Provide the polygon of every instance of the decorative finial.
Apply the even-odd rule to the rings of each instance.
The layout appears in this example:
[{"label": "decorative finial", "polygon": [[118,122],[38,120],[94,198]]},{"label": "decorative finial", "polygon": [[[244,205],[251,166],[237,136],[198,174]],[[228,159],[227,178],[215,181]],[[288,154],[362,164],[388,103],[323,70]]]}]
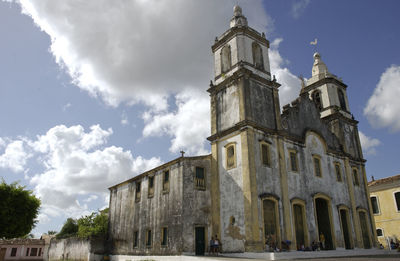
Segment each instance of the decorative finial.
[{"label": "decorative finial", "polygon": [[181,157],[184,157],[185,152],[182,150],[179,152],[181,153]]},{"label": "decorative finial", "polygon": [[234,13],[234,14],[230,22],[230,26],[231,28],[239,26],[247,26],[247,19],[242,13],[242,9],[239,5],[235,5],[233,9]]},{"label": "decorative finial", "polygon": [[233,9],[234,13],[234,16],[242,16],[242,9],[239,5],[235,5]]},{"label": "decorative finial", "polygon": [[375,181],[375,179],[373,175],[371,177],[372,181]]},{"label": "decorative finial", "polygon": [[209,86],[212,87],[215,85],[213,83],[211,79],[210,82]]},{"label": "decorative finial", "polygon": [[311,43],[309,44],[314,46],[314,53],[318,52],[317,51],[317,41],[318,43],[317,38],[314,39],[316,40],[309,42]]},{"label": "decorative finial", "polygon": [[274,74],[273,77],[273,82],[276,82],[276,78]]}]

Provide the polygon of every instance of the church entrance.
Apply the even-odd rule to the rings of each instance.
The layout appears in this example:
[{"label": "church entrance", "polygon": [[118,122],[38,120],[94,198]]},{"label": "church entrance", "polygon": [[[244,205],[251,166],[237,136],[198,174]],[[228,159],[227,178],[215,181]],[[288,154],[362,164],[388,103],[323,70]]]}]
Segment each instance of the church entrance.
[{"label": "church entrance", "polygon": [[294,204],[293,206],[294,220],[295,229],[296,243],[297,250],[301,249],[301,248],[306,246],[305,231],[305,227],[304,212],[302,205],[298,204]]},{"label": "church entrance", "polygon": [[204,255],[205,251],[205,228],[202,226],[197,226],[199,227],[195,227],[195,254],[198,255]]},{"label": "church entrance", "polygon": [[276,247],[280,248],[280,241],[278,227],[278,223],[277,206],[277,202],[273,200],[268,199],[264,199],[266,200],[263,200],[263,208],[264,228],[264,232],[265,242],[271,249],[275,249]]},{"label": "church entrance", "polygon": [[331,223],[329,211],[329,203],[330,202],[325,199],[321,198],[316,198],[315,201],[315,205],[316,211],[317,221],[319,236],[319,241],[324,243],[323,244],[323,250],[330,250],[334,249],[331,228]]},{"label": "church entrance", "polygon": [[345,245],[345,249],[351,249],[352,247],[351,248],[350,233],[351,235],[350,228],[348,215],[348,211],[344,209],[341,209],[340,212],[341,224],[342,232],[344,240]]},{"label": "church entrance", "polygon": [[362,237],[363,245],[365,249],[371,248],[371,245],[368,230],[366,215],[364,211],[359,211],[360,226],[361,226]]}]

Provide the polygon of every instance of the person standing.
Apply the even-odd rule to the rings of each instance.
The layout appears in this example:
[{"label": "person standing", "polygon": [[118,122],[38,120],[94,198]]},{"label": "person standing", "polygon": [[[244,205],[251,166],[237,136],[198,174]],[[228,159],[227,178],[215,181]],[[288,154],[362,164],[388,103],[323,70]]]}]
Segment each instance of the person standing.
[{"label": "person standing", "polygon": [[220,250],[220,242],[217,235],[215,235],[214,244],[214,250],[217,255],[218,255],[218,253]]},{"label": "person standing", "polygon": [[212,237],[209,244],[209,255],[212,253],[214,253],[214,249],[215,245],[214,237],[212,235]]},{"label": "person standing", "polygon": [[325,238],[322,232],[321,231],[319,236],[320,238],[321,250],[325,250]]}]

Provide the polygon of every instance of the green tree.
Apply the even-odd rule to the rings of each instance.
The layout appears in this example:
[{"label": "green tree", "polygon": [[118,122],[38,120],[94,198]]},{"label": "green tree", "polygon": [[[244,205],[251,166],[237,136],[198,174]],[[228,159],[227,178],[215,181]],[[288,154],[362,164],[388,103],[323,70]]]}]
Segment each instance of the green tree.
[{"label": "green tree", "polygon": [[57,231],[49,230],[47,233],[47,235],[56,235],[57,233]]},{"label": "green tree", "polygon": [[108,214],[109,210],[107,207],[106,209],[96,212],[94,212],[89,215],[82,217],[78,220],[78,237],[82,237],[82,238],[86,237],[95,236],[99,237],[104,236],[107,234],[108,224]]},{"label": "green tree", "polygon": [[34,227],[37,222],[36,218],[37,218],[40,205],[40,200],[34,196],[32,191],[24,189],[26,188],[20,185],[16,182],[9,184],[8,185],[3,179],[0,184],[0,238],[15,238],[27,235]]},{"label": "green tree", "polygon": [[72,218],[68,218],[64,224],[61,230],[56,236],[56,238],[64,238],[76,236],[78,231],[78,227],[77,222],[76,220]]}]

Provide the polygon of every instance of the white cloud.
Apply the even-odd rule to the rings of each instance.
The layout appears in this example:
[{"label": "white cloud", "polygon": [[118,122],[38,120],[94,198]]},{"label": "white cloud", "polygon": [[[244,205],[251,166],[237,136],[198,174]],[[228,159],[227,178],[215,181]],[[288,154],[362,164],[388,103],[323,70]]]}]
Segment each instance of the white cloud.
[{"label": "white cloud", "polygon": [[310,4],[311,0],[295,0],[297,1],[293,1],[291,9],[291,15],[294,17],[292,18],[298,19],[304,12],[307,6]]},{"label": "white cloud", "polygon": [[65,104],[62,108],[63,111],[65,111],[73,105],[70,103],[66,103],[68,104]]},{"label": "white cloud", "polygon": [[85,198],[84,202],[90,202],[99,198],[98,197],[97,195],[91,195],[86,199]]},{"label": "white cloud", "polygon": [[126,112],[124,111],[121,116],[121,124],[123,125],[127,125],[129,122],[128,117]]},{"label": "white cloud", "polygon": [[366,115],[370,124],[374,127],[378,128],[382,128],[386,127],[390,129],[395,132],[400,131],[400,104],[398,101],[398,97],[400,97],[400,66],[393,65],[387,69],[381,76],[379,82],[372,95],[369,99],[365,108],[364,109],[364,115]]},{"label": "white cloud", "polygon": [[0,168],[7,168],[17,173],[17,172],[21,172],[25,170],[25,166],[27,162],[27,161],[32,155],[25,150],[24,145],[24,141],[22,140],[18,140],[12,141],[6,145],[5,146],[6,142],[2,138],[0,141],[1,146],[0,147],[2,147],[6,146],[3,154],[0,154]]},{"label": "white cloud", "polygon": [[361,144],[363,151],[366,155],[376,155],[376,147],[380,145],[381,143],[378,139],[369,137],[360,131],[359,132],[359,136]]},{"label": "white cloud", "polygon": [[143,130],[143,136],[145,137],[162,135],[166,134],[172,137],[170,152],[179,152],[181,149],[188,153],[185,155],[196,155],[209,153],[205,146],[208,143],[206,137],[210,135],[210,125],[209,96],[205,91],[201,91],[194,89],[188,89],[181,92],[176,96],[176,111],[161,113],[154,113],[146,112],[143,116],[145,123],[145,127]]},{"label": "white cloud", "polygon": [[[150,0],[141,2],[137,1],[107,0],[90,1],[84,0],[55,2],[51,0],[20,0],[24,13],[32,17],[35,23],[52,38],[50,49],[57,62],[67,70],[76,84],[92,95],[102,97],[108,104],[116,106],[121,102],[133,103],[142,102],[156,110],[165,110],[167,106],[167,97],[172,94],[191,86],[202,89],[212,74],[212,63],[210,47],[215,37],[228,29],[229,21],[233,14],[232,8],[237,1],[232,0],[220,1],[206,0],[200,1],[176,0],[164,1]],[[261,0],[256,0],[243,3],[244,14],[248,16],[251,25],[264,31],[272,26],[272,20],[265,14]]]},{"label": "white cloud", "polygon": [[87,205],[79,203],[77,196],[82,195],[86,195],[93,200],[95,195],[103,197],[107,192],[108,187],[118,182],[125,180],[150,168],[157,166],[160,162],[159,158],[144,159],[141,157],[133,158],[131,151],[124,151],[122,148],[113,146],[103,148],[107,141],[107,139],[112,133],[112,129],[104,130],[98,125],[91,126],[87,133],[81,125],[67,127],[63,125],[52,127],[45,135],[37,136],[37,140],[29,142],[34,151],[43,154],[42,161],[44,168],[43,172],[32,177],[31,183],[34,187],[35,193],[41,198],[44,208],[51,207],[69,212],[72,215],[77,215],[83,211],[87,210]]},{"label": "white cloud", "polygon": [[[148,116],[155,122],[145,121],[146,126],[143,132],[144,136],[161,135],[167,134],[172,137],[170,150],[175,152],[183,149],[195,154],[206,152],[204,140],[209,134],[209,100],[205,91],[213,72],[213,61],[210,48],[215,38],[229,28],[229,21],[233,14],[232,8],[237,2],[233,0],[219,1],[208,0],[198,1],[177,0],[165,1],[148,0],[144,2],[130,1],[80,1],[56,3],[51,0],[20,0],[24,13],[32,17],[35,23],[51,37],[50,50],[59,64],[69,72],[75,84],[92,95],[100,97],[108,104],[115,106],[122,102],[129,104],[141,102],[148,106]],[[241,2],[243,13],[248,18],[250,26],[261,32],[273,30],[273,20],[266,14],[261,0]],[[293,97],[293,87],[298,80],[287,68],[281,68],[280,62],[276,67],[272,67],[272,71],[282,85],[280,89],[281,103],[290,102]],[[168,109],[168,99],[172,94],[180,107],[175,112]],[[196,113],[189,107],[194,103],[201,108],[201,113]],[[200,97],[190,94],[188,90],[201,90]],[[276,47],[271,54],[280,57]],[[126,124],[128,119],[122,118],[120,124]],[[183,118],[190,120],[183,124]],[[193,130],[188,132],[186,126]],[[190,110],[184,113],[183,108]],[[197,104],[204,101],[203,105]]]},{"label": "white cloud", "polygon": [[270,59],[271,73],[276,76],[277,81],[282,85],[279,88],[280,106],[282,107],[297,98],[300,92],[300,85],[301,87],[300,79],[291,73],[289,69],[286,66],[288,62],[282,58],[278,50],[280,44],[283,40],[282,38],[278,38],[273,40],[271,44],[270,55]]},{"label": "white cloud", "polygon": [[52,218],[62,215],[76,217],[88,214],[92,211],[88,205],[88,203],[99,198],[106,198],[108,194],[107,188],[161,164],[160,158],[145,159],[140,156],[134,158],[131,152],[120,147],[110,146],[106,147],[108,137],[112,134],[112,129],[105,130],[98,125],[94,125],[87,131],[79,125],[69,127],[58,125],[48,130],[46,134],[38,136],[33,140],[24,137],[8,142],[4,154],[0,155],[0,167],[9,168],[16,172],[23,172],[27,158],[34,157],[42,166],[44,170],[32,176],[27,174],[34,192],[41,200],[42,204],[39,219],[43,223],[47,222]]}]

